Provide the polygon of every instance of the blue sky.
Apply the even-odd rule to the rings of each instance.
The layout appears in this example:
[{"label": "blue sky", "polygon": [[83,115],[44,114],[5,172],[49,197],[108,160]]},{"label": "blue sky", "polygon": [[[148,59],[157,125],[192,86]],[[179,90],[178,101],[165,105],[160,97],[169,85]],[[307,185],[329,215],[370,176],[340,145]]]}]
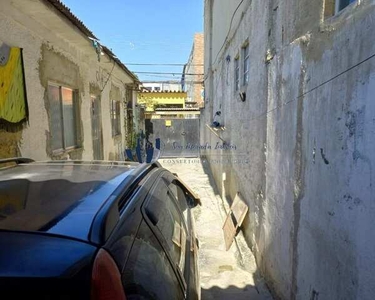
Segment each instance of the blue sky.
[{"label": "blue sky", "polygon": [[[194,32],[203,32],[203,0],[110,0],[105,1],[91,0],[61,0],[99,39],[101,43],[112,49],[115,54],[123,63],[186,63],[190,53],[193,41]],[[172,72],[182,72],[182,67],[148,66],[134,66],[128,65],[129,69],[133,71]],[[159,75],[155,77],[137,74],[141,80],[171,80],[175,77],[178,81],[181,76],[158,77],[166,75]]]}]

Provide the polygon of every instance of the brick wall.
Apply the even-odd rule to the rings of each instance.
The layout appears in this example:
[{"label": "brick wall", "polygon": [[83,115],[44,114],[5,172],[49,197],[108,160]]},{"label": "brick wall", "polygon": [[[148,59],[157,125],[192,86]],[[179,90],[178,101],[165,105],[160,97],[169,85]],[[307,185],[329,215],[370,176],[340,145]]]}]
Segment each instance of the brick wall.
[{"label": "brick wall", "polygon": [[[195,74],[203,74],[204,72],[204,37],[203,33],[196,33],[194,37],[194,48],[193,63],[194,65],[198,65],[200,66],[195,66]],[[199,107],[202,107],[203,105],[201,94],[203,88],[203,84],[195,84],[194,87],[194,99],[198,104]],[[195,81],[203,81],[203,75],[201,76],[195,76],[194,82]]]}]

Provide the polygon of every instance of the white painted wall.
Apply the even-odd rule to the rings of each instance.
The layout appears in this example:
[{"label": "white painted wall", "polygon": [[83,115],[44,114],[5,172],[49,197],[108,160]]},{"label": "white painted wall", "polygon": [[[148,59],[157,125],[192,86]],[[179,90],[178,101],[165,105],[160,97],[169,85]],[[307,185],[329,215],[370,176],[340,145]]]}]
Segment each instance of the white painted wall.
[{"label": "white painted wall", "polygon": [[[206,151],[218,187],[222,195],[232,199],[237,191],[241,191],[249,206],[249,213],[244,223],[244,235],[255,253],[259,269],[274,292],[283,299],[373,299],[375,288],[375,233],[372,227],[375,214],[373,166],[375,162],[375,103],[373,99],[375,84],[375,60],[371,59],[331,81],[326,82],[375,53],[375,46],[372,39],[374,28],[375,2],[368,0],[349,7],[330,19],[323,20],[323,1],[292,0],[288,1],[270,1],[252,0],[236,30],[227,38],[230,42],[212,68],[211,78],[209,59],[214,62],[218,39],[222,39],[222,30],[214,32],[212,52],[206,47],[206,108],[203,112],[201,144],[221,142],[206,126],[212,119],[212,113],[220,109],[223,113],[222,119],[226,129],[219,135],[226,141],[237,146],[237,151]],[[240,89],[247,94],[246,102],[242,102],[234,91],[234,72],[233,59],[246,39],[249,39],[250,55],[250,83]],[[228,23],[233,14],[215,11],[219,7],[228,9],[226,0],[214,0],[214,28],[218,28]],[[206,1],[205,20],[206,45],[209,41],[208,1]],[[218,154],[226,155],[232,162],[217,163]],[[225,58],[228,54],[232,60],[228,63]],[[271,60],[266,63],[267,52]]]},{"label": "white painted wall", "polygon": [[182,90],[180,82],[176,83],[177,82],[143,82],[143,84],[142,85],[147,88],[151,88],[153,92],[154,90],[155,92],[155,88],[159,88],[161,92],[162,91],[180,91]]}]

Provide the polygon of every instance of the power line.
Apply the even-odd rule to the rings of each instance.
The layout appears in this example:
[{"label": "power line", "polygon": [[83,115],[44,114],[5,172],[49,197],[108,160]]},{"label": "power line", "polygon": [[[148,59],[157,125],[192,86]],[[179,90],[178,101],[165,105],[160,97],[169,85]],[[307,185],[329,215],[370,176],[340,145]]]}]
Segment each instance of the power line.
[{"label": "power line", "polygon": [[[126,65],[143,66],[184,66],[188,64],[184,64],[164,63],[123,63]],[[204,64],[190,64],[190,66],[204,66]]]},{"label": "power line", "polygon": [[114,70],[115,64],[116,66],[116,62],[115,59],[111,70],[103,87],[100,92],[102,93],[104,90]]},{"label": "power line", "polygon": [[241,0],[241,1],[235,10],[232,16],[229,29],[225,39],[219,51],[218,51],[214,61],[212,65],[214,65],[215,64],[218,57],[223,48],[228,40],[229,35],[233,24],[234,17],[235,17],[238,10],[244,1],[245,0]]},{"label": "power line", "polygon": [[[222,45],[217,53],[214,62],[209,66],[212,70],[213,64],[214,66],[216,62],[219,56],[219,55],[224,47],[228,40],[229,35],[232,27],[234,18],[236,15],[238,10],[241,6],[244,1],[245,0],[241,0],[241,1],[236,8],[231,18],[229,29]],[[205,81],[208,77],[209,75],[209,71],[204,78]]]},{"label": "power line", "polygon": [[173,72],[150,72],[136,71],[132,71],[133,73],[142,74],[162,74],[179,75],[192,75],[203,76],[204,74],[185,73]]},{"label": "power line", "polygon": [[152,75],[146,74],[142,76],[152,77],[165,78],[170,78],[176,80],[178,79],[179,81],[180,79],[177,78],[172,76],[173,75]]},{"label": "power line", "polygon": [[297,100],[314,91],[338,78],[350,71],[356,68],[366,62],[375,57],[375,52],[374,54],[361,61],[355,65],[327,80],[305,92],[299,95],[294,99],[292,99],[280,105],[276,106],[276,107],[249,120],[250,122],[258,119],[262,117],[287,105]]},{"label": "power line", "polygon": [[[177,77],[160,76],[156,75],[144,75],[142,76],[147,76],[152,77],[150,78],[144,78],[146,79],[142,81],[144,82],[145,81],[150,81],[154,82],[157,81],[166,80],[178,82],[181,82],[181,78]],[[155,80],[153,79],[152,78],[155,78]]]}]

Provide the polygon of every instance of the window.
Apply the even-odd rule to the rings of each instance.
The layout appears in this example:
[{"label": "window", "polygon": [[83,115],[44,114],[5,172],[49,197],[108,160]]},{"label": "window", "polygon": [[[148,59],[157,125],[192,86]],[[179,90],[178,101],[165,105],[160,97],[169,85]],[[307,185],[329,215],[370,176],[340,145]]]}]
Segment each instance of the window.
[{"label": "window", "polygon": [[186,197],[181,187],[179,186],[174,182],[172,182],[168,187],[172,193],[174,197],[177,201],[176,201],[181,211],[183,216],[186,223],[188,222],[188,205]]},{"label": "window", "polygon": [[243,60],[243,85],[245,85],[248,83],[249,79],[249,45],[247,44],[242,48]]},{"label": "window", "polygon": [[235,65],[235,91],[239,91],[240,85],[240,69],[239,58],[238,55],[235,59],[234,63]]},{"label": "window", "polygon": [[120,110],[120,101],[112,100],[111,103],[111,118],[112,132],[112,136],[116,136],[121,134],[121,129]]},{"label": "window", "polygon": [[358,0],[336,0],[335,3],[335,12],[337,13],[343,9],[350,4],[357,1]]},{"label": "window", "polygon": [[352,3],[357,2],[357,0],[324,0],[324,16],[325,18],[329,18],[333,16],[338,13],[344,9],[349,5]]},{"label": "window", "polygon": [[160,87],[154,87],[155,92],[156,91],[160,91]]},{"label": "window", "polygon": [[131,88],[129,86],[126,91],[127,109],[132,109],[133,107],[133,92]]},{"label": "window", "polygon": [[182,213],[177,202],[178,201],[183,201],[175,199],[174,194],[178,193],[177,188],[173,193],[169,190],[164,182],[160,181],[152,196],[146,206],[146,215],[152,218],[155,220],[154,224],[159,231],[166,247],[174,263],[178,268],[181,273],[182,278],[185,270],[186,247],[187,231],[186,224]]},{"label": "window", "polygon": [[52,84],[48,84],[48,99],[50,106],[50,129],[52,138],[51,141],[51,147],[53,151],[65,150],[77,147],[78,145],[77,139],[78,133],[78,128],[76,120],[78,113],[78,107],[76,99],[77,92],[69,88]]}]

